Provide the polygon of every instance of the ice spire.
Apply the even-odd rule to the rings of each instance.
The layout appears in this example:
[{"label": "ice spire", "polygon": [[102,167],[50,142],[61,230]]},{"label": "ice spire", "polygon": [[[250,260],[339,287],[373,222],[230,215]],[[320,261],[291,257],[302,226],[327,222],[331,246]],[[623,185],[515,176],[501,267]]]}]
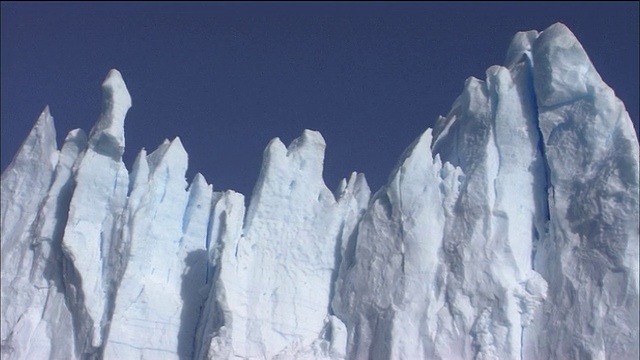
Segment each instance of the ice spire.
[{"label": "ice spire", "polygon": [[[76,185],[69,207],[68,221],[64,233],[62,245],[66,260],[64,268],[69,305],[76,317],[76,344],[79,357],[94,356],[99,353],[109,323],[114,294],[123,273],[122,259],[126,259],[126,254],[122,254],[122,237],[119,230],[120,226],[119,219],[126,203],[129,175],[122,159],[124,148],[124,120],[127,112],[131,105],[131,99],[121,76],[117,70],[111,70],[102,85],[103,95],[103,110],[96,124],[90,133],[88,147],[81,157],[74,165],[74,176]],[[97,203],[103,206],[93,206]]]},{"label": "ice spire", "polygon": [[124,123],[126,115],[132,104],[130,95],[128,91],[125,83],[119,71],[113,68],[108,74],[102,85],[103,97],[103,107],[102,112],[97,122],[91,132],[89,142],[91,148],[98,153],[114,158],[115,160],[119,160],[124,152],[125,143],[124,130]]}]

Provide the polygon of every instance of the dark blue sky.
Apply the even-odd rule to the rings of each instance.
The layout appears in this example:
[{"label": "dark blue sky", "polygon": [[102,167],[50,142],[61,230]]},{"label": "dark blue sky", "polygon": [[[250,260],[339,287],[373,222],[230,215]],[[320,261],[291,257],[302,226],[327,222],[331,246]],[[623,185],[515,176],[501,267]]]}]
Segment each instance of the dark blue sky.
[{"label": "dark blue sky", "polygon": [[503,62],[510,39],[518,30],[542,30],[558,20],[568,25],[582,43],[603,78],[623,100],[638,130],[639,2],[617,3],[478,3],[181,3],[33,3],[1,2],[1,166],[4,170],[45,105],[49,104],[57,126],[59,146],[69,130],[79,127],[88,132],[100,113],[100,85],[110,68],[120,69],[134,101],[127,118],[125,162],[129,168],[142,146],[152,151],[165,139],[180,136],[190,158],[189,182],[198,171],[218,190],[232,188],[249,196],[260,170],[263,149],[271,138],[278,136],[287,144],[307,128],[321,131],[327,143],[324,178],[330,189],[353,170],[365,173],[374,191],[382,185],[406,146],[441,115],[446,115],[468,76],[483,78],[486,67]]}]

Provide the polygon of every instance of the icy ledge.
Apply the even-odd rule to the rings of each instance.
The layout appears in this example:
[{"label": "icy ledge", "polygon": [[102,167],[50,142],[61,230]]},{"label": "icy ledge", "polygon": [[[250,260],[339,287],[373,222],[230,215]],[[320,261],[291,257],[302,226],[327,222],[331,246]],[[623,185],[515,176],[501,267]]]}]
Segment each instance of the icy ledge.
[{"label": "icy ledge", "polygon": [[231,191],[215,192],[199,173],[189,185],[185,179],[188,158],[180,139],[167,140],[149,155],[143,148],[130,172],[123,166],[124,120],[132,101],[120,73],[112,69],[103,84],[104,104],[101,116],[89,135],[73,129],[58,152],[53,119],[46,108],[1,179],[1,359],[431,359],[542,359],[553,358],[638,359],[639,312],[638,141],[625,107],[602,80],[573,34],[561,23],[542,31],[516,33],[503,66],[490,66],[484,80],[470,78],[449,113],[409,145],[384,187],[372,195],[363,174],[353,174],[331,192],[322,180],[325,143],[319,132],[307,130],[287,147],[277,138],[267,146],[259,179],[246,210],[243,195]]}]

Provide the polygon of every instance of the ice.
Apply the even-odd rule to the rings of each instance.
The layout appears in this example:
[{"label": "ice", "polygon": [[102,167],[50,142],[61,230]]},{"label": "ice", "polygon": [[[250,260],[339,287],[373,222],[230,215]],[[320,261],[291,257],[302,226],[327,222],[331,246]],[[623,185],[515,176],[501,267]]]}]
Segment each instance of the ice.
[{"label": "ice", "polygon": [[125,204],[128,187],[129,176],[121,157],[124,150],[124,118],[131,103],[129,95],[119,72],[112,70],[102,84],[104,97],[102,114],[90,134],[87,148],[79,157],[74,166],[74,179],[76,184],[69,207],[68,218],[61,247],[65,256],[64,274],[66,290],[70,309],[75,316],[78,323],[75,334],[79,354],[93,354],[99,352],[105,335],[105,328],[108,322],[107,315],[116,291],[121,269],[113,264],[117,255],[113,250],[119,247],[118,223]]},{"label": "ice", "polygon": [[196,334],[194,354],[196,359],[213,359],[217,358],[224,359],[231,358],[233,350],[231,346],[231,329],[233,322],[231,310],[227,304],[225,284],[220,277],[222,264],[232,264],[235,259],[235,249],[242,236],[242,229],[245,212],[244,199],[243,195],[232,191],[227,191],[223,193],[215,193],[212,197],[212,209],[210,217],[207,242],[208,246],[208,257],[210,266],[208,270],[207,280],[212,284],[210,288],[207,300],[201,314],[200,321]]},{"label": "ice", "polygon": [[[63,255],[60,247],[69,204],[74,186],[72,179],[72,166],[80,153],[87,147],[86,135],[79,128],[69,133],[60,152],[59,161],[55,171],[54,180],[45,199],[40,208],[35,224],[33,238],[31,245],[38,260],[32,265],[31,274],[42,274],[42,278],[30,276],[31,284],[36,291],[40,292],[40,301],[44,301],[44,305],[40,303],[32,304],[30,310],[44,308],[40,316],[42,320],[38,328],[42,332],[33,338],[51,338],[50,348],[45,342],[37,342],[26,358],[41,358],[50,354],[54,358],[63,358],[70,359],[75,357],[73,350],[73,320],[72,315],[66,307],[63,286]],[[34,350],[39,348],[44,351],[37,354]]]},{"label": "ice", "polygon": [[125,84],[119,71],[111,69],[102,85],[103,97],[103,114],[92,130],[89,137],[90,147],[96,152],[112,157],[115,161],[119,161],[124,151],[125,144],[124,129],[124,121],[127,113],[132,104],[131,98]]},{"label": "ice", "polygon": [[[440,291],[424,284],[436,284],[441,273],[438,259],[445,223],[445,211],[443,205],[447,196],[455,196],[461,171],[450,169],[444,180],[441,176],[441,162],[433,160],[430,149],[431,139],[431,130],[427,130],[408,150],[386,186],[374,196],[358,227],[357,234],[351,241],[356,246],[352,254],[345,254],[334,301],[333,308],[337,316],[345,322],[348,331],[347,358],[415,358],[420,356],[425,348],[432,348],[436,325],[424,322],[429,316],[433,319],[443,303]],[[424,356],[434,355],[430,352]]]},{"label": "ice", "polygon": [[178,138],[146,157],[142,152],[136,161],[134,183],[125,212],[125,224],[122,231],[125,245],[123,255],[127,259],[126,268],[116,297],[108,340],[104,348],[104,358],[167,358],[172,355],[176,358],[191,357],[193,350],[193,340],[204,297],[199,291],[206,283],[207,257],[205,247],[211,202],[212,190],[201,175],[197,174],[188,191],[184,176],[187,168],[187,154]]},{"label": "ice", "polygon": [[531,52],[533,44],[539,35],[539,32],[535,30],[530,30],[532,31],[519,32],[514,36],[508,49],[505,61],[505,67],[511,68],[523,60],[523,56],[526,56],[527,61],[531,61],[533,60]]},{"label": "ice", "polygon": [[[53,118],[46,107],[11,163],[2,175],[2,196],[0,200],[2,213],[2,242],[3,250],[2,257],[4,263],[7,259],[9,247],[18,246],[20,242],[9,242],[7,241],[23,235],[33,222],[37,213],[37,208],[40,202],[46,195],[53,178],[58,155]],[[25,177],[25,173],[35,175]],[[18,203],[22,206],[13,206]]]},{"label": "ice", "polygon": [[579,42],[563,24],[556,24],[541,34],[533,49],[534,64],[549,68],[548,72],[534,71],[534,80],[538,97],[540,128],[544,137],[544,150],[550,177],[549,199],[550,219],[548,236],[541,245],[536,257],[535,266],[548,281],[550,298],[545,304],[538,322],[537,357],[583,357],[597,359],[630,359],[639,357],[638,335],[638,252],[639,242],[638,213],[639,155],[638,143],[630,118],[623,105],[596,72]]},{"label": "ice", "polygon": [[308,348],[322,335],[328,313],[336,248],[350,196],[348,191],[337,200],[321,179],[325,144],[320,134],[313,131],[305,131],[302,136],[293,141],[288,148],[278,139],[273,139],[265,151],[262,170],[249,207],[241,236],[232,247],[225,244],[222,250],[220,266],[218,282],[225,290],[224,306],[229,314],[229,344],[233,356],[271,358],[279,354],[295,354]]},{"label": "ice", "polygon": [[[67,357],[73,353],[67,350],[73,347],[73,329],[70,322],[71,316],[64,306],[64,298],[59,295],[61,273],[56,263],[56,244],[59,240],[59,234],[54,234],[56,225],[44,226],[56,222],[61,214],[56,210],[57,195],[68,180],[65,172],[74,159],[73,141],[68,138],[60,154],[57,150],[53,118],[46,107],[10,165],[2,175],[0,192],[1,210],[1,230],[2,252],[1,259],[2,283],[1,320],[2,358],[23,359],[42,358],[52,354],[60,358]],[[48,211],[40,212],[43,203]],[[51,194],[47,195],[51,186]],[[56,168],[59,157],[60,163]]]},{"label": "ice", "polygon": [[574,35],[561,23],[542,30],[516,33],[508,50],[504,66],[489,66],[484,80],[469,77],[447,116],[439,118],[433,130],[427,128],[404,152],[384,187],[372,195],[364,175],[354,172],[331,192],[322,180],[325,141],[318,131],[306,130],[287,147],[276,137],[266,148],[258,182],[246,208],[244,196],[231,190],[215,192],[200,173],[189,184],[185,178],[189,159],[180,139],[166,140],[149,155],[143,148],[129,173],[123,164],[125,116],[132,102],[120,72],[111,70],[103,84],[103,111],[88,137],[80,130],[72,130],[58,152],[53,119],[46,107],[1,180],[1,359],[363,359],[537,359],[556,358],[635,359],[639,357],[639,148],[633,125],[621,101],[602,80]]}]

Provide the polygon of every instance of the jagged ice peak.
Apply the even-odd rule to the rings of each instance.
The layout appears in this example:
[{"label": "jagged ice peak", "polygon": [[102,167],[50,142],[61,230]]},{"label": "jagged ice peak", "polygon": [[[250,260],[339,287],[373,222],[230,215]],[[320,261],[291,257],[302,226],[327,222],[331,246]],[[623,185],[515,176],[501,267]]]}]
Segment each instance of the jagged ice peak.
[{"label": "jagged ice peak", "polygon": [[639,142],[623,104],[599,76],[579,42],[566,26],[557,23],[541,32],[529,31],[516,34],[507,52],[505,66],[490,66],[484,80],[469,78],[450,112],[408,146],[382,188],[372,193],[363,174],[354,173],[331,192],[322,179],[326,143],[318,131],[307,130],[287,147],[276,137],[265,148],[260,175],[247,207],[243,195],[230,190],[216,192],[199,173],[189,185],[185,179],[189,159],[180,139],[166,140],[154,152],[140,151],[130,173],[123,164],[125,118],[132,101],[119,71],[111,70],[103,83],[104,101],[102,114],[88,137],[80,130],[71,131],[58,151],[52,116],[46,107],[1,180],[2,279],[1,359],[365,359],[538,359],[557,358],[636,359],[639,355],[639,174]]}]

